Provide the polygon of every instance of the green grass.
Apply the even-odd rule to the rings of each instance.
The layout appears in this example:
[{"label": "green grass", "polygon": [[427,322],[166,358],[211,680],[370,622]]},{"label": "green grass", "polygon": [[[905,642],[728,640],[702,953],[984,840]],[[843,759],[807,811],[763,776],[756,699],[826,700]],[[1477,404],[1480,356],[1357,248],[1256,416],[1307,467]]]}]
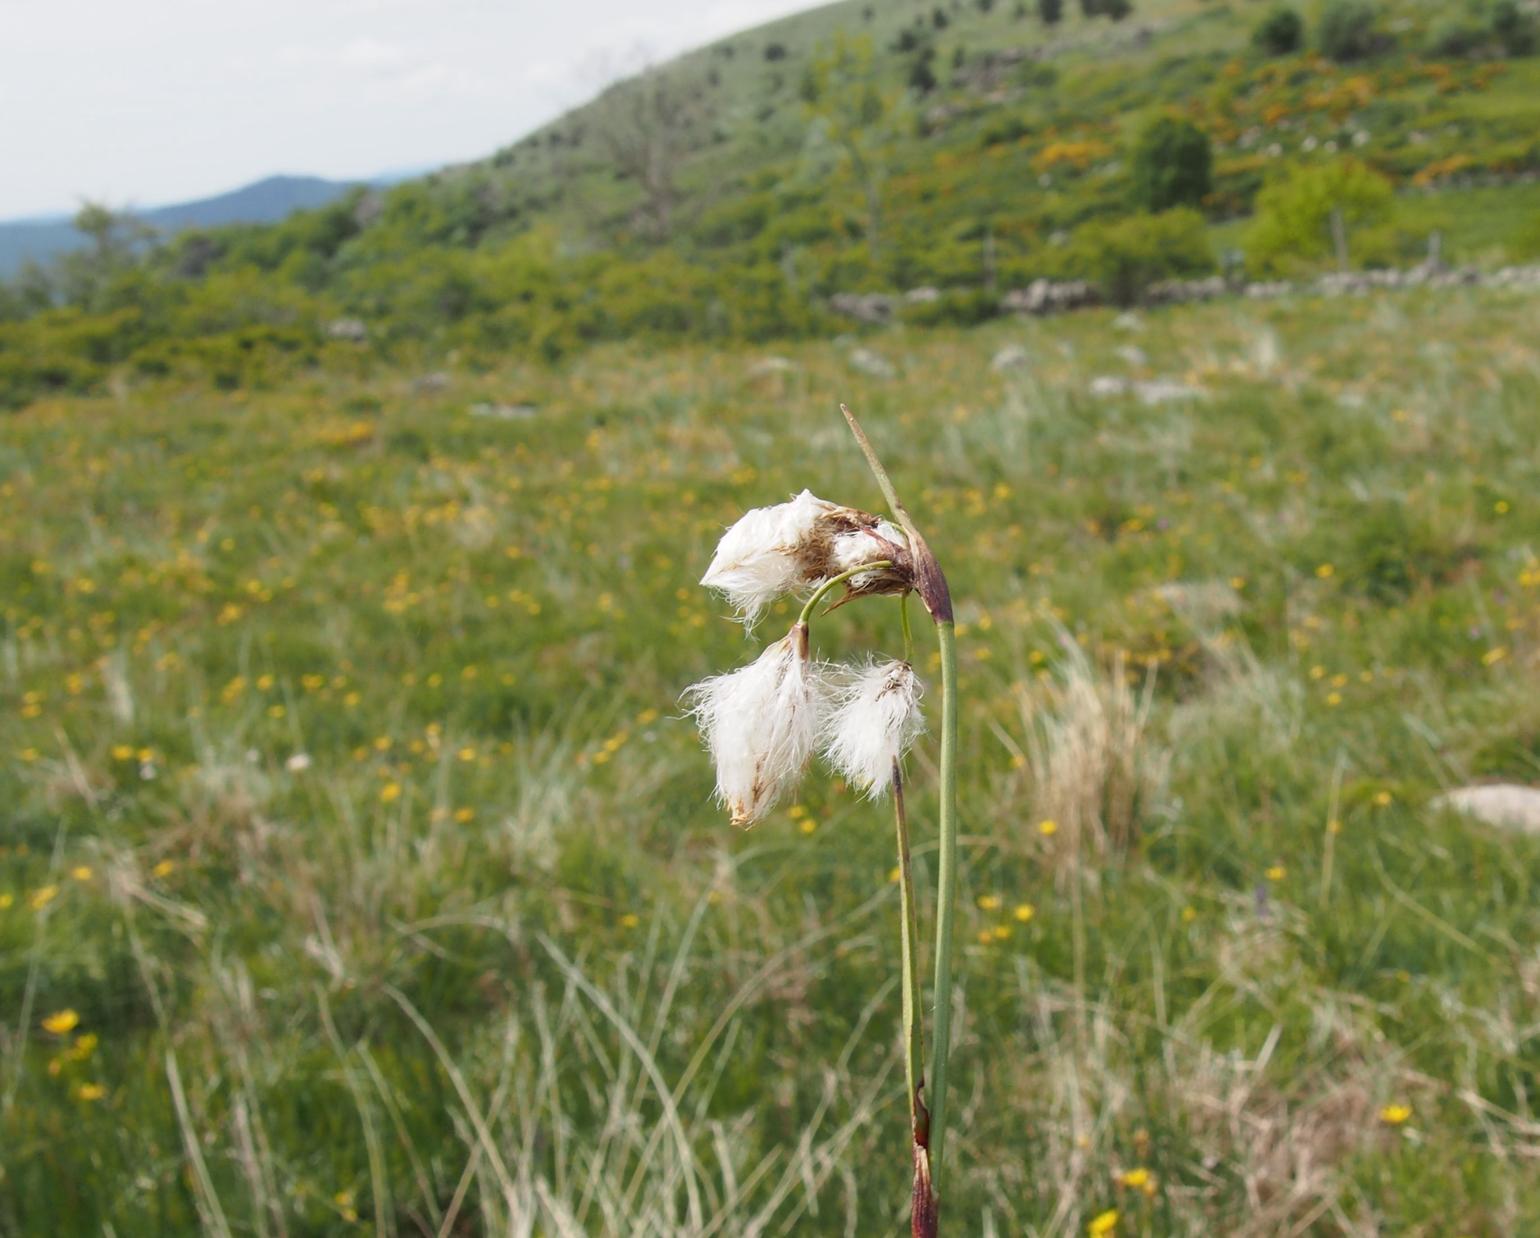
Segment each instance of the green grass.
[{"label": "green grass", "polygon": [[[1540,843],[1428,812],[1428,796],[1453,781],[1540,774],[1540,466],[1532,451],[1540,376],[1532,297],[1455,291],[1361,300],[1211,306],[1149,314],[1132,330],[1102,313],[870,339],[903,375],[887,383],[855,372],[839,342],[750,351],[599,349],[553,371],[514,364],[417,386],[408,372],[317,376],[254,395],[167,384],[35,405],[7,419],[0,447],[0,804],[0,1229],[16,1233],[884,1233],[900,1229],[908,1190],[890,821],[815,770],[797,804],[738,834],[709,803],[711,771],[675,701],[682,687],[757,650],[695,584],[724,524],[799,487],[865,507],[878,501],[834,405],[859,412],[953,581],[963,670],[961,971],[945,1218],[955,1234],[1074,1233],[1112,1207],[1129,1233],[1515,1233],[1540,1210],[1535,1174]],[[863,602],[815,624],[823,654],[899,646],[896,607]],[[1087,394],[1093,375],[1182,378],[1205,397],[1155,406]],[[920,745],[910,808],[923,879],[934,865],[933,751]],[[1119,665],[1150,698],[1142,731],[1120,726]],[[1030,364],[996,374],[989,359],[1011,343]],[[470,414],[482,402],[533,405],[508,419]],[[67,1009],[80,1021],[57,1035],[42,1020]],[[1143,1167],[1151,1193],[1119,1181]]]}]

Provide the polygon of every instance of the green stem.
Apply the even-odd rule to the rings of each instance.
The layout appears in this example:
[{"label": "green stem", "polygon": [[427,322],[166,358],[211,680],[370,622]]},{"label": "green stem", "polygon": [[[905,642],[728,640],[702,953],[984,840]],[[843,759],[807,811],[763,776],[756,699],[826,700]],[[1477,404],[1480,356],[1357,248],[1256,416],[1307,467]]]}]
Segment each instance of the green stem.
[{"label": "green stem", "polygon": [[941,662],[942,696],[939,827],[939,855],[934,990],[934,1041],[929,1093],[931,1121],[930,1154],[933,1189],[938,1198],[942,1195],[942,1186],[952,994],[952,948],[956,898],[956,861],[958,828],[956,806],[957,724],[957,679],[954,626],[950,619],[936,623]]},{"label": "green stem", "polygon": [[802,609],[797,624],[806,626],[817,605],[831,590],[855,576],[874,571],[879,571],[893,566],[889,560],[880,560],[861,565],[833,577],[819,585]]},{"label": "green stem", "polygon": [[916,1144],[923,1147],[928,1143],[928,1122],[920,1092],[924,1085],[922,1007],[919,973],[917,912],[911,860],[911,850],[901,769],[896,759],[892,767],[891,779],[894,803],[901,900],[902,1015],[904,1034],[906,1075],[913,1136]]}]

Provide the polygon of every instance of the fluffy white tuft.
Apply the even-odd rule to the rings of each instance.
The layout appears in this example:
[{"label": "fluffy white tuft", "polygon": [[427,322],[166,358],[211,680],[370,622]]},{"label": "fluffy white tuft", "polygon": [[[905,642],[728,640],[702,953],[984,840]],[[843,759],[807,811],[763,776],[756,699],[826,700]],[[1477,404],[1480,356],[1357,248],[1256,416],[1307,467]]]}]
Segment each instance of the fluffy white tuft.
[{"label": "fluffy white tuft", "polygon": [[891,661],[853,669],[848,680],[838,690],[834,709],[827,720],[822,737],[825,758],[853,785],[877,799],[890,785],[893,762],[901,758],[925,727],[920,705],[924,687],[907,662]]},{"label": "fluffy white tuft", "polygon": [[692,713],[716,765],[718,798],[728,808],[733,825],[747,826],[762,818],[798,781],[817,743],[828,705],[827,667],[807,658],[805,630],[794,628],[787,637],[766,649],[753,663],[729,673],[709,678],[686,690]]},{"label": "fluffy white tuft", "polygon": [[[867,564],[887,559],[892,553],[889,544],[903,548],[907,547],[907,538],[902,530],[883,518],[871,530],[863,529],[842,533],[835,537],[828,567],[828,578]],[[854,589],[873,578],[871,573],[863,573],[852,578],[851,584]]]},{"label": "fluffy white tuft", "polygon": [[820,522],[839,508],[805,490],[786,503],[750,510],[726,531],[700,584],[723,593],[750,627],[773,600],[804,587],[805,567],[796,553],[798,547],[813,540]]}]

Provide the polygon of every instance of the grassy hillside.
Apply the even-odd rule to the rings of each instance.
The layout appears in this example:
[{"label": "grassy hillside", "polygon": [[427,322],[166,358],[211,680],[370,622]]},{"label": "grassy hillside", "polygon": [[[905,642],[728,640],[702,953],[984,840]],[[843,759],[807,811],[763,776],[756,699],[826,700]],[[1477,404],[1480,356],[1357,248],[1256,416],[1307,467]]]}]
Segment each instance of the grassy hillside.
[{"label": "grassy hillside", "polygon": [[[833,293],[932,286],[941,295],[908,311],[913,322],[973,323],[999,314],[1001,291],[1043,277],[1093,280],[1112,299],[1136,301],[1149,281],[1181,275],[1309,273],[1337,262],[1325,219],[1340,206],[1353,265],[1406,265],[1423,259],[1431,232],[1443,234],[1445,260],[1498,265],[1540,256],[1540,18],[1509,0],[1478,9],[1428,0],[1370,5],[1342,0],[1297,5],[1302,34],[1285,50],[1256,41],[1274,7],[1237,0],[1141,0],[1123,21],[1084,16],[1076,3],[1050,26],[1034,3],[869,4],[848,0],[722,41],[633,79],[487,160],[382,191],[366,191],[279,225],[190,232],[137,261],[113,249],[0,292],[0,404],[177,373],[247,388],[322,363],[333,323],[370,359],[448,358],[471,367],[510,355],[555,362],[613,340],[752,342],[826,336],[849,325],[828,311]],[[1192,126],[1205,148],[1205,171],[1172,196],[1149,193],[1141,153],[1148,125],[1165,116]],[[1251,225],[1266,186],[1299,181],[1321,208],[1259,234]],[[1382,194],[1369,208],[1311,180],[1346,169]]]},{"label": "grassy hillside", "polygon": [[[695,583],[725,522],[801,487],[864,506],[877,500],[833,408],[843,398],[861,412],[951,575],[962,625],[965,885],[950,1232],[1071,1234],[1116,1208],[1120,1233],[1518,1233],[1536,1213],[1539,842],[1431,812],[1428,797],[1452,781],[1540,772],[1540,480],[1532,447],[1540,377],[1532,298],[1457,291],[1380,300],[1224,306],[888,334],[872,342],[899,377],[868,377],[845,342],[751,349],[602,347],[560,369],[509,359],[478,373],[330,372],[255,394],[152,379],[107,397],[47,399],[11,416],[0,461],[0,799],[8,806],[0,873],[0,1229],[17,1233],[896,1233],[907,1202],[889,822],[820,773],[795,803],[749,833],[733,832],[709,802],[711,771],[675,701],[683,686],[756,650]],[[898,645],[894,606],[847,607],[814,625],[822,654]],[[912,809],[923,871],[933,858],[932,750],[921,741]],[[1106,377],[1166,384],[1092,395]],[[1097,824],[1132,843],[1098,851]]]}]

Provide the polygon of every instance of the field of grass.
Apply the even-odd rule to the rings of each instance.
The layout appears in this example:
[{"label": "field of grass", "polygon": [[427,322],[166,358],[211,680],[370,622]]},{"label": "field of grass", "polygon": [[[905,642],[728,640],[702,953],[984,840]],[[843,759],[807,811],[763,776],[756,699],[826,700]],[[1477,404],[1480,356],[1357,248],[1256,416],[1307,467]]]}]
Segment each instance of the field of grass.
[{"label": "field of grass", "polygon": [[[756,351],[596,349],[560,368],[313,376],[258,394],[159,384],[34,404],[4,420],[0,451],[0,1231],[18,1234],[880,1234],[903,1228],[909,1171],[898,1025],[897,903],[889,819],[815,769],[797,803],[743,834],[710,803],[711,771],[676,697],[692,680],[747,659],[789,619],[783,607],[750,642],[695,583],[724,524],[800,488],[863,507],[879,501],[835,407],[857,409],[950,575],[961,625],[963,906],[945,1225],[955,1235],[1074,1234],[1115,1208],[1120,1234],[1517,1234],[1540,1213],[1540,842],[1428,810],[1433,792],[1480,776],[1540,780],[1540,353],[1533,297],[1466,290],[1364,300],[1216,305],[1118,318],[1105,313],[868,338],[899,376],[868,377],[841,340]],[[900,644],[896,605],[851,605],[813,626],[823,656]],[[911,760],[922,899],[934,855],[933,750],[923,740]],[[1089,391],[1102,375],[1181,382],[1191,397],[1154,403]]]}]

